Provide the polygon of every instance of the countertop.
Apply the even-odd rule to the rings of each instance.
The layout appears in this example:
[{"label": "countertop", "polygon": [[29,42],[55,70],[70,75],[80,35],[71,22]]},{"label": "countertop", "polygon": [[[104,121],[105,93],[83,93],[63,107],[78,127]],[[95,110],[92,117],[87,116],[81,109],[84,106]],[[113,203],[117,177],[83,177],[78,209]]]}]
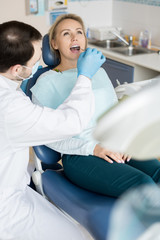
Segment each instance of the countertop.
[{"label": "countertop", "polygon": [[155,71],[160,72],[160,56],[159,54],[155,52],[156,53],[139,54],[131,56],[126,56],[112,51],[107,49],[107,48],[98,47],[92,44],[88,44],[88,47],[95,48],[96,48],[100,51],[107,57],[120,62],[133,66],[139,66],[147,68]]}]

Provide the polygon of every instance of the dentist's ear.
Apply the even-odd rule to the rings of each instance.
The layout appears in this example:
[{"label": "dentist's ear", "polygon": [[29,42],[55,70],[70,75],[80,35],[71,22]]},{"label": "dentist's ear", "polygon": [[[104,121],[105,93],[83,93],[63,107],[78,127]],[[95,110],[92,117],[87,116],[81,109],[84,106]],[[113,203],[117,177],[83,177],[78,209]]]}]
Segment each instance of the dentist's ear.
[{"label": "dentist's ear", "polygon": [[10,67],[9,72],[12,76],[16,77],[21,71],[22,66],[20,64],[16,64],[16,65]]}]

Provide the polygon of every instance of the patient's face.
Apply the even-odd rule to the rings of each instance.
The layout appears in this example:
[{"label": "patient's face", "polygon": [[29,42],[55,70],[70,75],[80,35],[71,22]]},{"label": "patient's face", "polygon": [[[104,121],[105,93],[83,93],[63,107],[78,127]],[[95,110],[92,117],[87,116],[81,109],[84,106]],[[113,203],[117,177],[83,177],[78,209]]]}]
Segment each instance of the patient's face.
[{"label": "patient's face", "polygon": [[56,31],[56,36],[55,40],[52,40],[52,44],[53,48],[59,50],[61,58],[61,62],[63,60],[73,61],[71,62],[76,61],[77,63],[77,60],[81,52],[85,50],[86,46],[86,39],[81,25],[78,21],[71,19],[66,19],[64,20],[58,24]]}]

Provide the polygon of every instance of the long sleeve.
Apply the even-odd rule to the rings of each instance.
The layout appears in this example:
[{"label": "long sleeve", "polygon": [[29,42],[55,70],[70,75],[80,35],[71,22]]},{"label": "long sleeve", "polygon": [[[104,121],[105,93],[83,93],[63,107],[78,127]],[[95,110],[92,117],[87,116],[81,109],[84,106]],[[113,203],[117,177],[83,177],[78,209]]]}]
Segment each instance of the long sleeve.
[{"label": "long sleeve", "polygon": [[[56,151],[62,153],[60,154],[84,155],[93,155],[93,153],[95,146],[98,142],[95,140],[91,141],[87,141],[75,137],[69,138],[68,138],[64,140],[59,141],[47,144],[45,145],[52,149]],[[41,106],[42,104],[38,101],[34,95],[32,97],[32,101],[36,104],[37,104]]]},{"label": "long sleeve", "polygon": [[[84,130],[78,135],[74,137],[52,143],[47,144],[47,146],[63,154],[89,155],[93,155],[93,151],[95,146],[98,142],[93,139],[92,134],[94,128],[96,124],[98,117],[117,101],[116,95],[113,87],[106,73],[102,68],[95,75],[92,80],[92,89],[96,100],[95,104],[96,106],[96,110],[91,120]],[[68,96],[74,84],[76,77],[76,73],[73,69],[62,73],[55,73],[53,71],[41,77],[36,84],[32,92],[33,94],[32,100],[37,103],[41,105],[47,106],[53,108],[57,108],[60,103]]]},{"label": "long sleeve", "polygon": [[8,96],[8,90],[1,90],[1,100],[2,98],[1,107],[7,104],[7,108],[4,107],[3,111],[5,115],[4,120],[6,136],[13,148],[24,146],[32,146],[36,145],[45,144],[70,137],[79,133],[85,128],[91,117],[93,113],[94,109],[94,97],[91,88],[91,81],[85,77],[79,76],[78,80],[69,97],[55,110],[48,108],[35,105],[21,92],[15,91]]},{"label": "long sleeve", "polygon": [[62,154],[79,155],[93,155],[93,153],[95,146],[98,142],[96,141],[86,141],[81,139],[75,138],[71,138],[62,141],[58,141],[53,143],[47,144],[48,147],[57,151],[61,153]]}]

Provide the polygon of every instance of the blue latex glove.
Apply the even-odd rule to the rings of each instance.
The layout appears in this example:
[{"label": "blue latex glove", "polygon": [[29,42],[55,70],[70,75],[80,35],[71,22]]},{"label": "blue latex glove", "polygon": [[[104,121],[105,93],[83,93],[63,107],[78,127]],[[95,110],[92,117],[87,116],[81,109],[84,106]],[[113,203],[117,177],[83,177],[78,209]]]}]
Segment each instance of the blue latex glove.
[{"label": "blue latex glove", "polygon": [[87,48],[85,52],[81,53],[78,59],[77,66],[78,72],[78,76],[81,75],[83,75],[91,79],[93,76],[98,70],[105,61],[106,59],[103,54],[95,49]]}]

